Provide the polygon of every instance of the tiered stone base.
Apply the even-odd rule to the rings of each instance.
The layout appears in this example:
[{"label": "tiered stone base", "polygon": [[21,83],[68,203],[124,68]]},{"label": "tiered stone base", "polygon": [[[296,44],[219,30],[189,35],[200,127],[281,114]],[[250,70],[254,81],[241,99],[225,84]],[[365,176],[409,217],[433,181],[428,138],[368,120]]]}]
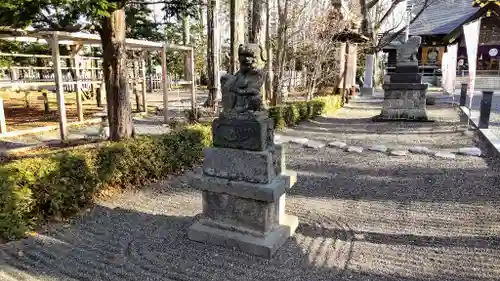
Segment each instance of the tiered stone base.
[{"label": "tiered stone base", "polygon": [[373,118],[374,121],[429,121],[426,110],[426,96],[427,84],[422,84],[391,83],[384,85],[384,102],[381,114]]},{"label": "tiered stone base", "polygon": [[[277,250],[295,231],[298,225],[298,219],[294,216],[285,215],[285,193],[296,181],[296,172],[285,170],[285,156],[283,147],[279,145],[273,145],[262,151],[245,150],[223,147],[213,147],[205,150],[203,169],[203,173],[192,178],[191,183],[192,187],[202,190],[203,210],[203,218],[191,226],[188,231],[188,238],[195,241],[208,243],[235,249],[254,255],[270,258],[275,254]],[[266,139],[259,135],[260,140]]]},{"label": "tiered stone base", "polygon": [[298,226],[298,218],[295,216],[285,215],[283,222],[281,224],[265,235],[261,236],[254,235],[229,229],[225,229],[218,226],[211,226],[205,223],[200,220],[191,226],[188,231],[188,237],[190,240],[212,244],[238,250],[249,254],[266,258],[272,258],[276,252],[295,232]]},{"label": "tiered stone base", "polygon": [[374,117],[372,121],[419,121],[423,122],[430,121],[427,116],[426,107],[426,94],[428,86],[421,83],[422,76],[418,72],[418,64],[413,62],[408,63],[401,63],[396,66],[395,73],[391,74],[390,83],[384,85],[384,104],[380,115]]}]

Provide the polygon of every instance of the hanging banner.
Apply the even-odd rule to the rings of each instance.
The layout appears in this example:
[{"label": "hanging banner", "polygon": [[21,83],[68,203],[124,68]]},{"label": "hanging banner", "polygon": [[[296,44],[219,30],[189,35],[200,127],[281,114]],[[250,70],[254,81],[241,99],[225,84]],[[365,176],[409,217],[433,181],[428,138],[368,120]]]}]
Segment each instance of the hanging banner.
[{"label": "hanging banner", "polygon": [[468,87],[467,94],[470,95],[470,100],[469,109],[472,104],[472,100],[474,92],[475,84],[476,73],[477,57],[477,53],[479,41],[479,37],[480,25],[481,19],[478,19],[467,24],[463,25],[463,29],[467,51],[468,69],[469,78],[468,83]]},{"label": "hanging banner", "polygon": [[444,92],[446,92],[446,82],[447,78],[448,62],[448,54],[446,51],[444,54],[443,52],[441,63],[441,87],[442,87]]},{"label": "hanging banner", "polygon": [[448,45],[447,58],[447,76],[445,88],[447,93],[451,95],[453,95],[454,94],[456,78],[457,59],[458,53],[458,44],[454,44],[449,46]]}]

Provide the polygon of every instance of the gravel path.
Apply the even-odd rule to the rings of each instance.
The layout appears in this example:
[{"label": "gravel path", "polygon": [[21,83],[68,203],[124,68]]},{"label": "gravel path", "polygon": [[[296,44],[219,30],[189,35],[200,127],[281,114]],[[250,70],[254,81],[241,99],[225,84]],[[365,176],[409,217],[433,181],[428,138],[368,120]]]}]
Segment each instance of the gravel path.
[{"label": "gravel path", "polygon": [[0,246],[0,280],[239,280],[294,280],[298,281],[337,280],[415,281],[420,280],[500,280],[500,214],[499,167],[496,161],[476,138],[463,133],[454,109],[441,105],[429,109],[429,114],[441,121],[434,123],[372,123],[366,119],[379,113],[378,104],[359,101],[350,105],[333,116],[318,119],[286,132],[280,139],[298,136],[325,143],[336,140],[366,148],[374,144],[384,144],[390,149],[406,149],[416,144],[439,150],[453,151],[462,146],[479,146],[485,155],[478,157],[457,155],[455,159],[443,159],[427,155],[391,156],[387,153],[365,151],[357,153],[330,147],[306,148],[299,144],[287,144],[288,168],[299,171],[299,179],[288,197],[287,211],[299,217],[301,223],[297,232],[278,252],[273,260],[265,260],[231,250],[189,241],[186,237],[186,231],[201,210],[201,195],[185,185],[190,173],[140,191],[131,191],[117,196],[111,201],[104,201],[71,224],[57,227],[42,235]]}]

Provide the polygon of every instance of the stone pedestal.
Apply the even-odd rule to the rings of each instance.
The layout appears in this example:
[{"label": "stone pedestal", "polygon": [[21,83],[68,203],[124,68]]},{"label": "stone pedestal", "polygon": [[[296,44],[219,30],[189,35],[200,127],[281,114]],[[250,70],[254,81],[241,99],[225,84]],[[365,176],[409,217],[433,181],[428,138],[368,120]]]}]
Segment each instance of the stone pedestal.
[{"label": "stone pedestal", "polygon": [[297,217],[285,214],[285,191],[292,187],[296,180],[296,172],[285,170],[285,153],[283,147],[279,145],[274,145],[272,123],[266,114],[254,118],[222,116],[213,122],[214,146],[205,150],[204,154],[203,173],[192,178],[191,183],[192,187],[202,190],[203,211],[202,218],[188,229],[188,238],[195,241],[208,243],[236,249],[250,254],[267,258],[271,258],[279,248],[295,231],[298,225]]},{"label": "stone pedestal", "polygon": [[383,85],[384,93],[384,104],[380,115],[374,117],[373,121],[429,121],[427,116],[426,107],[426,96],[428,85],[421,83],[422,79],[421,74],[418,73],[418,64],[414,63],[402,64],[397,64],[395,72],[390,77],[390,82]]}]

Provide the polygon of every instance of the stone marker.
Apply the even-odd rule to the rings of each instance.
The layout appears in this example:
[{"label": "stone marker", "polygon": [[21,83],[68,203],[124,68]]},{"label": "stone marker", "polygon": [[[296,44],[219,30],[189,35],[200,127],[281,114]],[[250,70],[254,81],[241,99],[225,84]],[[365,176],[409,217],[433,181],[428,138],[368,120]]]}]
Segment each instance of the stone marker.
[{"label": "stone marker", "polygon": [[412,153],[419,154],[431,154],[432,152],[429,148],[421,146],[414,146],[416,147],[412,147],[408,150]]},{"label": "stone marker", "polygon": [[390,153],[390,155],[395,156],[406,156],[407,154],[407,150],[391,150]]},{"label": "stone marker", "polygon": [[317,149],[323,148],[325,145],[324,143],[317,141],[313,141],[311,140],[307,142],[304,145],[304,147],[308,148]]},{"label": "stone marker", "polygon": [[330,147],[334,147],[342,149],[346,147],[347,145],[346,143],[338,141],[333,141],[335,142],[331,142],[327,145]]},{"label": "stone marker", "polygon": [[413,36],[405,43],[397,48],[397,60],[395,72],[390,75],[390,82],[383,85],[384,91],[384,102],[380,115],[374,117],[372,121],[428,121],[426,109],[426,96],[428,85],[422,82],[422,74],[419,73],[419,68],[417,56],[419,48],[421,44],[421,37],[417,36]]},{"label": "stone marker", "polygon": [[465,155],[472,156],[481,156],[482,154],[481,150],[479,148],[475,147],[463,147],[465,148],[460,148],[458,149],[458,153]]},{"label": "stone marker", "polygon": [[309,140],[306,138],[292,137],[294,138],[290,138],[289,142],[291,143],[303,145],[307,143]]},{"label": "stone marker", "polygon": [[363,147],[357,146],[349,146],[346,150],[347,152],[351,152],[362,153],[363,151]]},{"label": "stone marker", "polygon": [[450,152],[443,151],[439,151],[434,154],[435,157],[449,159],[454,159],[456,158],[455,154],[454,154]]},{"label": "stone marker", "polygon": [[383,153],[387,152],[388,149],[387,148],[385,145],[374,145],[368,148],[368,149],[372,151],[381,152],[385,152]]},{"label": "stone marker", "polygon": [[274,144],[274,124],[261,104],[260,90],[265,80],[265,72],[255,67],[260,49],[257,44],[246,44],[239,47],[240,69],[235,75],[225,76],[222,88],[222,98],[223,110],[212,124],[213,130],[214,147],[205,149],[202,173],[191,177],[190,186],[202,190],[203,211],[202,218],[191,226],[188,231],[188,239],[223,246],[270,259],[276,252],[295,231],[298,225],[298,217],[285,214],[285,192],[296,183],[296,172],[285,170],[285,152],[283,146]]}]

